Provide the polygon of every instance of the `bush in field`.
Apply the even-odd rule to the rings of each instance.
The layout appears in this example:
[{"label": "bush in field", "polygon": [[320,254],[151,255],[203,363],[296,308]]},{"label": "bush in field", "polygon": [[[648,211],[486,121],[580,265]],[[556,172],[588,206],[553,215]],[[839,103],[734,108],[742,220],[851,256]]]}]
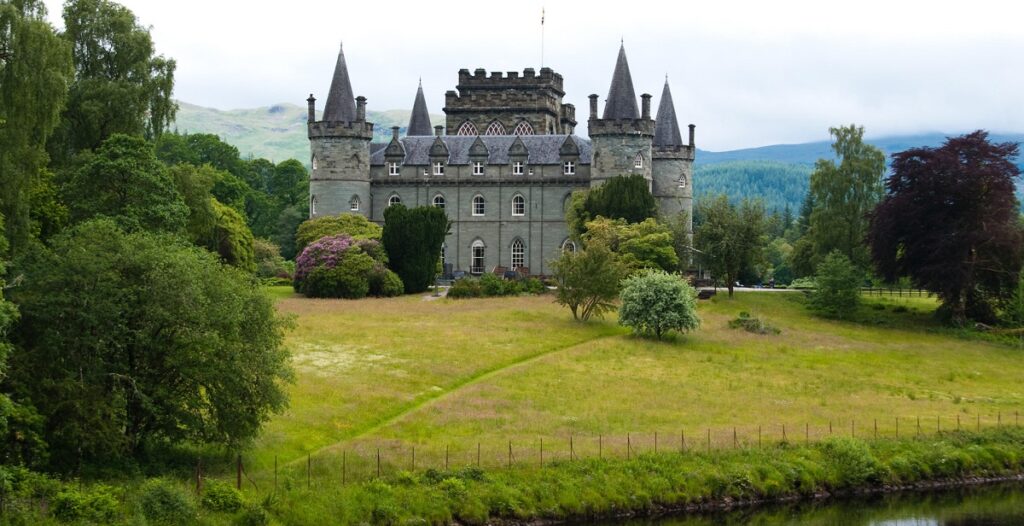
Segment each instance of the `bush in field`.
[{"label": "bush in field", "polygon": [[455,281],[448,290],[447,297],[454,299],[475,298],[483,296],[483,291],[480,280],[471,278],[464,278]]},{"label": "bush in field", "polygon": [[560,258],[552,262],[557,290],[556,302],[569,308],[575,320],[586,321],[592,316],[602,317],[604,313],[614,309],[613,302],[619,291],[619,284],[626,271],[613,252],[606,246],[600,243],[591,243],[582,250],[574,252],[563,252]]},{"label": "bush in field", "polygon": [[[356,240],[345,234],[323,237],[306,247],[297,259],[293,285],[296,291],[310,297],[322,297],[356,299],[364,297],[371,292],[371,280],[383,263],[372,256],[383,258],[385,254],[376,240]],[[394,280],[386,277],[380,277],[375,280],[381,286],[376,290],[384,295],[384,280],[389,281],[389,290],[393,290]]]},{"label": "bush in field", "polygon": [[696,293],[690,285],[677,276],[654,270],[647,270],[624,280],[621,296],[622,302],[619,313],[619,324],[633,328],[634,333],[647,335],[652,334],[659,339],[670,330],[677,330],[683,332],[697,328],[700,323],[696,310]]},{"label": "bush in field", "polygon": [[369,221],[366,217],[358,214],[342,214],[335,216],[323,216],[307,220],[300,224],[296,233],[296,252],[300,254],[306,246],[324,237],[344,234],[354,239],[380,239],[382,234],[382,228],[378,225]]},{"label": "bush in field", "polygon": [[53,516],[64,522],[79,522],[102,524],[109,524],[115,522],[119,513],[120,503],[120,492],[111,486],[97,485],[84,490],[67,487],[55,495],[52,501]]},{"label": "bush in field", "polygon": [[204,486],[201,501],[202,506],[207,509],[218,512],[235,512],[242,508],[244,503],[241,492],[228,484],[221,482],[210,480]]},{"label": "bush in field", "polygon": [[818,267],[815,279],[817,286],[810,299],[810,305],[812,309],[826,316],[842,319],[847,317],[856,310],[860,302],[860,287],[862,279],[861,271],[844,255],[837,251],[832,251]]},{"label": "bush in field", "polygon": [[369,295],[379,297],[392,297],[404,294],[404,285],[398,275],[386,268],[383,264],[377,263],[371,271],[368,277],[369,283]]},{"label": "bush in field", "polygon": [[742,328],[748,332],[765,335],[770,334],[780,334],[781,330],[758,317],[753,316],[749,313],[744,311],[739,313],[738,318],[729,321],[728,326],[733,329],[737,329]]},{"label": "bush in field", "polygon": [[163,479],[153,479],[146,482],[142,487],[140,491],[139,503],[144,516],[149,524],[164,525],[190,524],[194,522],[197,514],[195,504],[186,492],[172,481]]},{"label": "bush in field", "polygon": [[270,241],[262,238],[258,238],[254,240],[254,254],[257,272],[257,276],[261,278],[286,278],[290,279],[294,273],[294,263],[287,261],[281,256],[280,249],[277,245]]}]

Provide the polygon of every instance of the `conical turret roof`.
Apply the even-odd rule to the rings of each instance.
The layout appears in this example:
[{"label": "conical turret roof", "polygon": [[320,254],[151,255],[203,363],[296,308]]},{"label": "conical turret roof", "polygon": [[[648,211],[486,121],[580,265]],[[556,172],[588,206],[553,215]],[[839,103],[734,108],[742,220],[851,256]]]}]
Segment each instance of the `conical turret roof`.
[{"label": "conical turret roof", "polygon": [[406,136],[427,136],[432,135],[432,127],[429,116],[422,87],[422,82],[420,82],[415,99],[412,112],[406,132]]},{"label": "conical turret roof", "polygon": [[653,146],[658,147],[674,147],[683,145],[681,133],[676,115],[667,77],[666,79],[656,117],[656,125]]},{"label": "conical turret roof", "polygon": [[639,111],[629,68],[623,44],[619,52],[602,119],[639,119]]},{"label": "conical turret roof", "polygon": [[323,121],[355,121],[356,115],[356,109],[353,92],[343,51],[339,49],[337,62],[324,110]]}]

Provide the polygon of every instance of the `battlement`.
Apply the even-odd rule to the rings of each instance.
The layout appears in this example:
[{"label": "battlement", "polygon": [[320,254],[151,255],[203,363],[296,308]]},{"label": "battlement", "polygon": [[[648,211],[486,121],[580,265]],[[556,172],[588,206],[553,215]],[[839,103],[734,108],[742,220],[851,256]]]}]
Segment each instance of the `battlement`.
[{"label": "battlement", "polygon": [[691,161],[695,160],[695,146],[682,145],[678,146],[652,146],[652,155],[653,159],[677,159]]},{"label": "battlement", "polygon": [[308,123],[308,136],[310,139],[319,138],[355,138],[371,140],[373,135],[373,123],[362,121],[317,121]]},{"label": "battlement", "polygon": [[484,68],[478,68],[471,73],[468,69],[459,69],[458,87],[460,91],[466,89],[498,89],[537,88],[544,87],[556,90],[560,95],[564,95],[563,88],[563,77],[550,68],[544,67],[538,74],[534,68],[525,68],[521,75],[519,71],[502,72],[498,71],[488,73]]},{"label": "battlement", "polygon": [[588,122],[588,130],[591,137],[603,135],[636,135],[653,137],[655,129],[655,121],[648,118],[632,119],[597,119],[591,118]]}]

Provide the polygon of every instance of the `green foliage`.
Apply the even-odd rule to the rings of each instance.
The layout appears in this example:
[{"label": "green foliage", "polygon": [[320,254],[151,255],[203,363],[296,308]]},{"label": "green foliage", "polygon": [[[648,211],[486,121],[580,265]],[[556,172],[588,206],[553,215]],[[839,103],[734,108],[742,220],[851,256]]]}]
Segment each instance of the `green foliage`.
[{"label": "green foliage", "polygon": [[578,241],[586,230],[586,223],[593,218],[586,209],[586,204],[590,190],[577,190],[572,193],[565,204],[565,219],[570,236]]},{"label": "green foliage", "polygon": [[600,217],[587,223],[583,239],[587,244],[598,243],[608,247],[617,254],[619,261],[632,270],[655,268],[673,272],[678,268],[679,262],[671,230],[665,225],[652,218],[646,219],[638,223],[628,223],[623,219],[614,220]]},{"label": "green foliage", "polygon": [[1006,302],[1002,305],[1002,317],[1003,321],[1013,327],[1024,327],[1024,272],[1018,279],[1017,286]]},{"label": "green foliage", "polygon": [[621,294],[621,305],[619,311],[619,324],[633,329],[634,333],[644,335],[653,335],[660,340],[668,331],[675,330],[685,332],[699,328],[700,322],[696,309],[696,291],[680,277],[657,270],[648,270],[624,279]]},{"label": "green foliage", "polygon": [[[4,278],[6,270],[3,260],[0,258],[0,385],[2,385],[6,371],[6,363],[11,347],[8,342],[8,331],[17,319],[18,312],[14,305],[4,299],[3,292],[6,284]],[[6,438],[8,431],[8,419],[14,411],[13,404],[4,393],[0,392],[0,439]],[[7,239],[0,235],[0,254],[5,253],[7,248]],[[0,214],[0,230],[4,225],[4,218]],[[0,464],[5,460],[7,455],[0,454]]]},{"label": "green foliage", "polygon": [[534,295],[544,293],[547,289],[539,279],[535,278],[508,280],[493,274],[484,274],[479,278],[465,278],[456,280],[448,290],[447,297],[454,299],[509,296],[518,295],[525,293]]},{"label": "green foliage", "polygon": [[148,523],[155,525],[176,525],[193,523],[197,516],[196,506],[189,494],[179,485],[168,479],[151,479],[141,486],[139,499],[141,510]]},{"label": "green foliage", "polygon": [[58,37],[54,29],[46,20],[46,8],[42,1],[0,2],[0,215],[7,217],[5,236],[11,243],[10,248],[17,253],[28,242],[30,235],[30,192],[36,187],[48,161],[45,146],[59,122],[60,114],[67,97],[67,87],[73,74],[70,46]]},{"label": "green foliage", "polygon": [[295,240],[298,228],[301,224],[308,216],[308,205],[301,206],[292,206],[284,208],[277,217],[273,225],[269,229],[269,238],[281,248],[282,257],[290,260],[295,258],[299,253]]},{"label": "green foliage", "polygon": [[173,181],[174,185],[188,209],[188,218],[185,230],[186,237],[195,244],[204,245],[211,237],[217,222],[217,210],[211,197],[211,190],[217,177],[214,169],[208,166],[197,168],[192,165],[180,164],[169,167],[167,171]]},{"label": "green foliage", "polygon": [[129,231],[140,230],[177,233],[184,230],[189,219],[189,208],[175,186],[175,182],[167,170],[155,157],[152,146],[143,139],[119,134],[105,141],[95,154],[83,154],[81,167],[74,171],[64,189],[64,200],[69,203],[72,222],[77,223],[100,217],[112,218],[122,228]]},{"label": "green foliage", "polygon": [[335,267],[320,266],[316,268],[302,281],[298,291],[309,297],[323,297],[353,299],[359,299],[365,297],[370,291],[370,276],[376,265],[375,261],[368,255],[359,250],[350,250]]},{"label": "green foliage", "polygon": [[98,524],[109,524],[114,522],[120,514],[120,502],[123,497],[122,492],[110,486],[102,485],[95,485],[83,490],[73,489],[67,486],[54,496],[52,504],[54,517],[64,522],[82,522]]},{"label": "green foliage", "polygon": [[764,245],[765,229],[764,209],[760,202],[744,200],[738,207],[731,204],[723,194],[716,198],[698,202],[697,213],[702,219],[695,230],[694,240],[697,249],[701,251],[700,258],[716,278],[725,280],[731,298],[733,292],[733,287],[741,272],[751,268],[761,260]]},{"label": "green foliage", "polygon": [[782,210],[787,207],[798,208],[809,187],[809,178],[813,168],[808,164],[761,160],[738,160],[732,161],[715,162],[710,164],[697,164],[694,168],[694,198],[697,202],[724,194],[733,202],[740,202],[743,198],[761,198],[767,210]]},{"label": "green foliage", "polygon": [[221,265],[211,253],[185,245],[175,238],[144,233],[124,233],[108,220],[81,224],[54,239],[50,248],[37,247],[16,262],[16,268],[26,279],[11,295],[23,314],[14,337],[19,351],[13,355],[11,383],[15,390],[26,395],[46,419],[44,432],[51,449],[53,467],[66,469],[98,459],[125,459],[139,454],[146,443],[187,441],[236,447],[254,437],[263,423],[287,404],[282,382],[291,379],[287,351],[282,342],[285,321],[278,317],[271,302],[248,275]]},{"label": "green foliage", "polygon": [[404,294],[404,285],[398,275],[386,268],[383,264],[378,262],[368,276],[369,286],[369,295],[379,297],[394,297]]},{"label": "green foliage", "polygon": [[626,267],[619,262],[615,254],[606,245],[599,243],[591,243],[583,249],[573,252],[564,251],[559,258],[552,262],[557,289],[556,302],[570,309],[575,320],[586,321],[593,316],[600,318],[606,313],[614,309],[613,301],[617,298],[621,281],[627,271]]},{"label": "green foliage", "polygon": [[840,161],[838,165],[831,159],[819,159],[811,176],[810,198],[814,204],[810,217],[808,235],[813,243],[815,256],[819,259],[837,249],[859,268],[866,269],[870,266],[870,255],[865,241],[869,222],[868,216],[882,197],[883,186],[882,181],[886,169],[885,156],[881,150],[863,142],[864,128],[852,125],[829,129],[835,140],[832,147]]},{"label": "green foliage", "polygon": [[444,210],[431,206],[418,207],[410,209],[399,204],[388,207],[384,212],[385,223],[381,239],[388,256],[391,268],[398,274],[405,286],[405,293],[425,292],[435,280],[442,243],[450,230],[450,222]]},{"label": "green foliage", "polygon": [[819,266],[815,279],[817,287],[811,296],[810,303],[811,308],[824,315],[841,319],[849,317],[857,308],[860,303],[860,290],[863,274],[844,254],[836,250],[829,254]]},{"label": "green foliage", "polygon": [[286,278],[290,280],[294,271],[294,263],[288,262],[281,256],[279,247],[271,241],[260,238],[255,238],[253,246],[255,263],[257,276],[263,278]]},{"label": "green foliage", "polygon": [[248,272],[254,272],[256,268],[254,252],[254,238],[243,218],[237,211],[220,203],[217,199],[212,199],[216,220],[208,248],[220,255],[221,259],[226,263]]},{"label": "green foliage", "polygon": [[346,213],[333,216],[322,216],[304,221],[298,227],[295,237],[296,250],[300,253],[309,244],[323,237],[344,234],[356,239],[381,239],[383,230],[380,226],[370,221],[363,215]]},{"label": "green foliage", "polygon": [[456,299],[475,298],[483,296],[483,289],[479,279],[469,278],[463,278],[453,282],[447,293],[448,298]]},{"label": "green foliage", "polygon": [[227,483],[221,482],[214,480],[208,480],[204,485],[202,489],[201,506],[206,509],[217,512],[235,512],[239,510],[243,507],[244,501],[241,492]]},{"label": "green foliage", "polygon": [[657,204],[649,189],[649,182],[641,175],[616,176],[609,179],[600,186],[588,192],[585,204],[585,209],[592,218],[603,217],[611,219],[623,219],[630,223],[638,223],[646,219],[657,217]]},{"label": "green foliage", "polygon": [[771,334],[780,334],[781,330],[758,317],[752,315],[745,311],[741,311],[736,319],[730,320],[728,324],[730,328],[735,329],[741,328],[748,332],[764,335]]}]

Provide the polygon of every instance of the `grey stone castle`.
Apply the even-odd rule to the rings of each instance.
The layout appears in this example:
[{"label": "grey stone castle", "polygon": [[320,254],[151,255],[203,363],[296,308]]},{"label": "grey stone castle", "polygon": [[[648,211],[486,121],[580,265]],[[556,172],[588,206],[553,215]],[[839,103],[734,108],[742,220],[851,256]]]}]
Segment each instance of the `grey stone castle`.
[{"label": "grey stone castle", "polygon": [[588,139],[575,136],[575,107],[563,102],[563,78],[549,68],[509,73],[460,70],[456,89],[445,93],[446,124],[432,127],[421,85],[418,89],[405,138],[395,126],[390,143],[372,143],[373,124],[366,121],[366,97],[354,97],[343,51],[339,55],[321,121],[316,120],[315,98],[308,98],[308,135],[311,145],[310,216],[359,213],[381,224],[385,208],[398,202],[408,206],[430,205],[446,209],[453,226],[441,251],[446,268],[477,274],[501,267],[537,274],[550,274],[550,262],[563,251],[577,248],[568,235],[564,214],[572,191],[598,186],[617,175],[639,174],[649,181],[663,216],[692,212],[692,164],[695,156],[694,125],[689,126],[688,143],[683,143],[667,79],[655,119],[651,119],[650,94],[642,94],[638,106],[624,48],[620,48],[603,113],[598,115],[598,95],[589,95]]}]

